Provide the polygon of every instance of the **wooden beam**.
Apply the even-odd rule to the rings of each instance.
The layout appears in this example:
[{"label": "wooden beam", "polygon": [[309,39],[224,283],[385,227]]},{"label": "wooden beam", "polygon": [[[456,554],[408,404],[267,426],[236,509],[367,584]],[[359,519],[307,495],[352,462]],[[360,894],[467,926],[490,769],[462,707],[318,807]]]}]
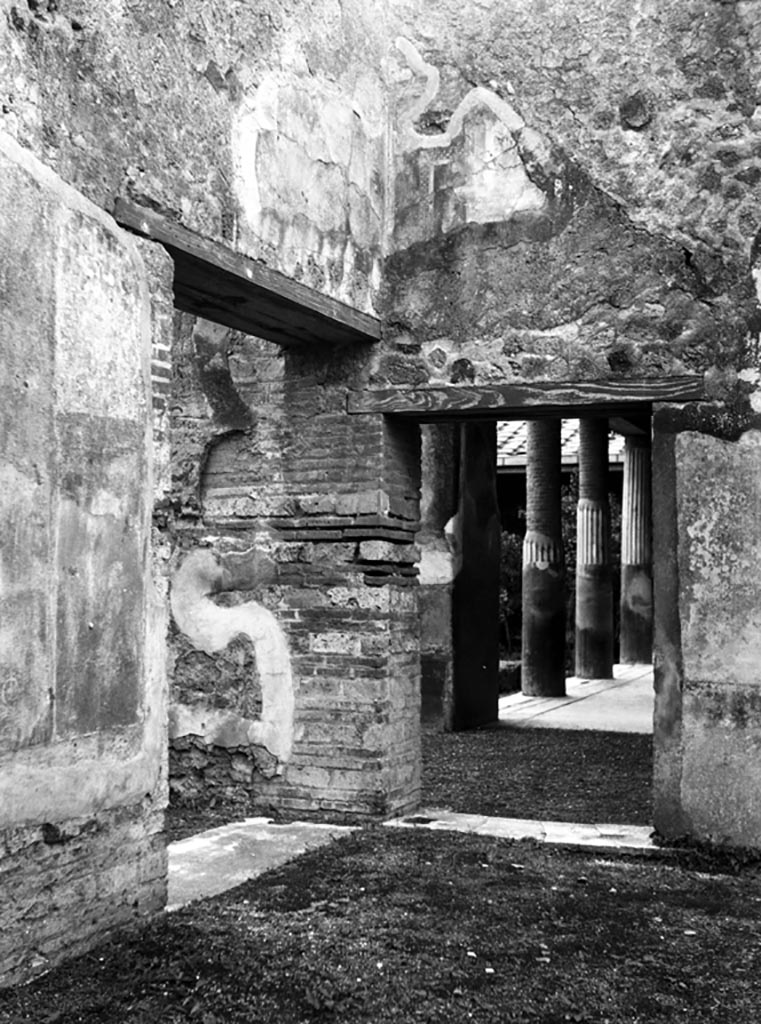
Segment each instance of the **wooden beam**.
[{"label": "wooden beam", "polygon": [[519,383],[480,386],[472,385],[436,386],[411,389],[406,388],[353,392],[348,396],[348,411],[353,414],[376,413],[413,418],[422,421],[476,418],[507,419],[528,419],[560,416],[566,418],[581,416],[641,416],[652,403],[697,401],[705,398],[702,378],[695,376],[676,377],[567,383],[557,382]]},{"label": "wooden beam", "polygon": [[121,226],[161,243],[173,257],[175,266],[174,290],[176,308],[286,346],[350,344],[376,342],[380,337],[380,321],[281,274],[219,243],[206,238],[154,211],[118,197],[113,216]]}]

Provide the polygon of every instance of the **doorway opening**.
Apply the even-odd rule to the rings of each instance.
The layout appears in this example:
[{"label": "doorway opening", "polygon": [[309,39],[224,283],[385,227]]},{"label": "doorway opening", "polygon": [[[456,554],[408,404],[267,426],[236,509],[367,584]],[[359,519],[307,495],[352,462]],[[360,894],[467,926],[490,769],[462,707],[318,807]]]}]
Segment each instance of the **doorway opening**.
[{"label": "doorway opening", "polygon": [[[529,422],[502,411],[498,420],[424,427],[423,508],[424,536],[436,508],[435,491],[452,513],[445,527],[452,558],[451,604],[452,630],[450,702],[447,707],[446,679],[431,658],[423,615],[423,662],[424,802],[449,805],[451,809],[511,817],[649,825],[652,819],[652,721],[653,717],[651,528],[649,483],[650,407],[643,405],[592,417],[598,430],[604,424],[605,461],[590,492],[589,471],[578,460],[586,409],[566,408],[553,418],[560,442],[554,474],[562,551],[557,576],[562,579],[562,638],[548,621],[549,594],[543,582],[532,599],[530,577],[552,572],[553,555],[543,522],[531,522]],[[609,668],[590,672],[577,648],[589,645],[589,606],[609,601],[601,626],[607,634]],[[546,667],[548,647],[560,642],[561,690],[523,683],[524,656],[535,654],[534,677]],[[454,447],[455,487],[443,487],[429,456],[442,448],[442,436]],[[649,637],[632,640],[631,604],[637,605],[635,633],[644,614],[649,617]],[[632,555],[631,531],[647,542]],[[592,616],[594,654],[599,645],[599,623]],[[525,604],[534,600],[527,639]],[[647,475],[642,471],[640,451],[647,452]],[[534,545],[534,565],[524,565]],[[431,595],[422,594],[424,610]],[[424,572],[423,592],[430,586]]]}]

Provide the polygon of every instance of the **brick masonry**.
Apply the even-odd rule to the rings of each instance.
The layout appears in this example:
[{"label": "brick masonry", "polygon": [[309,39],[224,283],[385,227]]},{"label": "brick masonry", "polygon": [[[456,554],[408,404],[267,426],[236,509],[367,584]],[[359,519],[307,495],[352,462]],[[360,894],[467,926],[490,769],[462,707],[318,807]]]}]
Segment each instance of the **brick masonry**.
[{"label": "brick masonry", "polygon": [[282,352],[273,345],[182,316],[177,321],[173,411],[173,487],[167,531],[178,567],[200,543],[212,549],[227,575],[214,599],[218,608],[240,609],[254,604],[271,612],[286,637],[294,695],[292,749],[287,759],[272,759],[265,744],[241,744],[241,726],[260,713],[257,659],[250,640],[240,636],[223,651],[199,651],[176,627],[172,629],[171,787],[174,800],[195,802],[216,795],[256,810],[312,815],[388,813],[415,805],[419,790],[419,677],[416,532],[419,526],[419,428],[385,422],[378,416],[348,416],[346,409],[348,387],[362,384],[363,362],[351,354]]},{"label": "brick masonry", "polygon": [[164,908],[166,900],[166,847],[163,831],[163,808],[148,802],[81,817],[11,828],[3,832],[0,878],[4,895],[0,919],[0,976],[7,985],[26,980],[47,970],[64,956],[69,957],[84,952],[115,929],[125,927]]}]

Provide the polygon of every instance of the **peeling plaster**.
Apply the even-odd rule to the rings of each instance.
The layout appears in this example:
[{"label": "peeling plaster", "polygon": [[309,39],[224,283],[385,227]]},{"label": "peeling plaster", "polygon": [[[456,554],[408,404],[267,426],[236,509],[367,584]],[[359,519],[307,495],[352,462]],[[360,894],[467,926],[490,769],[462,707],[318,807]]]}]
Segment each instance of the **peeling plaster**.
[{"label": "peeling plaster", "polygon": [[424,585],[435,585],[451,583],[456,575],[455,559],[451,551],[444,549],[442,540],[436,539],[430,545],[420,542],[421,555],[419,563],[419,584]]},{"label": "peeling plaster", "polygon": [[267,73],[254,90],[244,96],[231,124],[233,187],[240,212],[237,245],[255,257],[273,257],[284,272],[354,305],[370,309],[372,290],[379,285],[386,188],[384,181],[387,117],[382,80],[367,71],[347,87],[303,70],[293,69]]},{"label": "peeling plaster", "polygon": [[[547,208],[547,196],[531,179],[526,168],[525,158],[544,168],[550,162],[550,148],[539,133],[529,128],[510,103],[485,87],[475,87],[462,98],[442,132],[427,134],[416,130],[415,122],[430,106],[438,94],[440,85],[438,68],[426,62],[409,40],[400,37],[395,44],[416,76],[424,80],[422,93],[399,117],[398,152],[403,164],[418,161],[420,185],[416,205],[425,205],[433,199],[441,208],[437,230],[445,233],[466,223],[484,224],[508,220],[517,213],[539,213]],[[419,239],[409,236],[409,228],[405,233],[405,245]],[[411,231],[419,233],[421,225],[413,225]]]},{"label": "peeling plaster", "polygon": [[223,649],[236,637],[242,634],[250,638],[254,646],[262,693],[262,713],[260,721],[253,721],[205,707],[174,706],[169,714],[174,735],[199,734],[208,742],[222,746],[262,745],[283,764],[290,758],[293,741],[294,691],[289,650],[285,636],[273,614],[256,602],[250,601],[234,607],[220,607],[211,599],[212,595],[231,589],[229,574],[222,560],[209,549],[197,549],[186,558],[174,576],[171,591],[171,609],[176,623],[198,650],[210,655]]}]

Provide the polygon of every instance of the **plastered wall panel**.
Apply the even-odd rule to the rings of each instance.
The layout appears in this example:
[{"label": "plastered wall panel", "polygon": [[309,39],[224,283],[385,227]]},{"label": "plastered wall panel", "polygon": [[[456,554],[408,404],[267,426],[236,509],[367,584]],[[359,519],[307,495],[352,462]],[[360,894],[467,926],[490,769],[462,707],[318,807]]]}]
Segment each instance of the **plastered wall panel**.
[{"label": "plastered wall panel", "polygon": [[725,441],[692,432],[677,435],[676,456],[678,466],[679,560],[681,619],[685,677],[691,681],[743,684],[756,689],[761,688],[761,538],[761,431],[748,431],[737,442]]},{"label": "plastered wall panel", "polygon": [[8,372],[4,375],[3,448],[0,458],[2,531],[0,593],[3,612],[0,657],[0,824],[60,821],[105,807],[127,806],[160,789],[164,760],[162,737],[164,727],[163,612],[154,591],[150,558],[151,458],[150,345],[149,297],[143,263],[133,242],[115,224],[10,138],[0,134],[0,187],[3,191],[0,240],[3,295],[0,346]]},{"label": "plastered wall panel", "polygon": [[52,229],[52,205],[37,181],[0,151],[0,237],[10,240],[0,251],[0,492],[0,649],[0,748],[17,749],[51,738],[52,710],[49,691],[54,637],[53,608],[47,574],[54,549],[51,468],[54,446],[54,414],[52,398],[53,347],[52,343],[53,283],[46,265],[38,259],[38,240]]}]

